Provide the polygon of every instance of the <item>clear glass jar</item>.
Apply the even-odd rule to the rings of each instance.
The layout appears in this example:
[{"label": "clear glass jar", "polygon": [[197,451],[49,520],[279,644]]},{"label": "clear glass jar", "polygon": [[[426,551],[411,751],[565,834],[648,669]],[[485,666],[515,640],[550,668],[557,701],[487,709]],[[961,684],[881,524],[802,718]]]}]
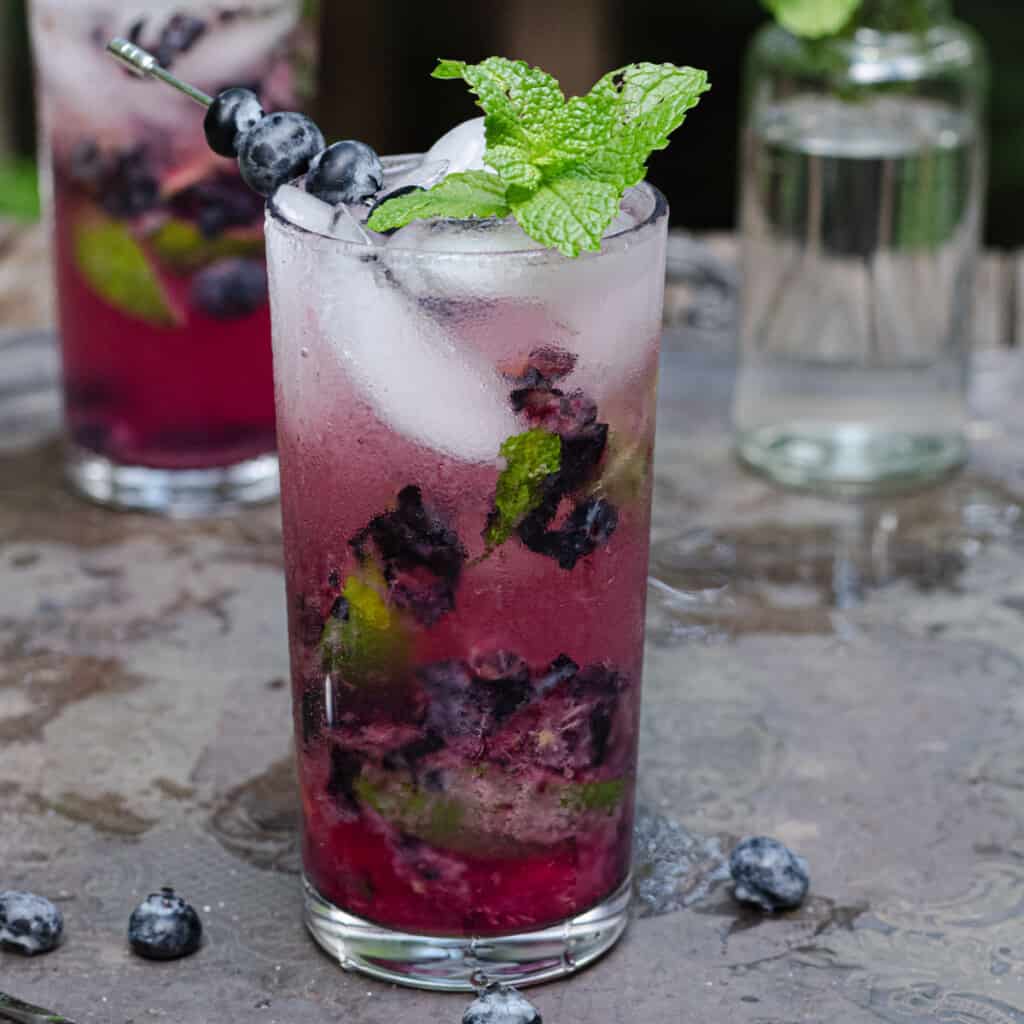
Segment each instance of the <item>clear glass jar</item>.
[{"label": "clear glass jar", "polygon": [[988,77],[986,56],[974,33],[951,18],[949,0],[867,0],[855,24],[840,36],[819,40],[798,39],[774,24],[761,30],[750,47],[742,142],[741,227],[745,284],[741,350],[734,415],[738,453],[744,461],[782,484],[852,494],[907,488],[943,476],[966,460],[967,386],[973,288],[982,221],[985,177],[984,108]]}]

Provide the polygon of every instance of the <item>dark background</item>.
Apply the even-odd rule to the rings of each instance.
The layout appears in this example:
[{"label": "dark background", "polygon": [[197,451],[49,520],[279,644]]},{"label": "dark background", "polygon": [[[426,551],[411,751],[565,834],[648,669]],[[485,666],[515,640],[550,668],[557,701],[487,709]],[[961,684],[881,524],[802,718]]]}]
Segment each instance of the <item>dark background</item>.
[{"label": "dark background", "polygon": [[[734,219],[737,125],[742,57],[749,38],[765,17],[757,0],[491,0],[476,3],[465,0],[382,0],[376,3],[323,0],[321,20],[323,52],[319,117],[328,137],[358,137],[386,153],[422,149],[451,125],[477,112],[463,85],[428,78],[437,56],[475,60],[494,53],[526,59],[557,75],[568,93],[584,91],[606,70],[635,60],[668,61],[708,68],[713,86],[668,150],[653,157],[649,176],[670,198],[674,223],[696,230],[730,228]],[[994,246],[1024,246],[1024,2],[1016,0],[960,0],[957,14],[979,31],[989,47],[995,71],[990,120],[992,154],[987,239]],[[0,119],[8,118],[6,164],[10,167],[22,156],[20,173],[0,172],[0,211],[15,204],[28,170],[23,161],[32,151],[31,94],[21,0],[0,0],[10,24],[0,23],[0,38],[6,36],[9,55]],[[5,162],[4,143],[0,140],[0,165]]]}]

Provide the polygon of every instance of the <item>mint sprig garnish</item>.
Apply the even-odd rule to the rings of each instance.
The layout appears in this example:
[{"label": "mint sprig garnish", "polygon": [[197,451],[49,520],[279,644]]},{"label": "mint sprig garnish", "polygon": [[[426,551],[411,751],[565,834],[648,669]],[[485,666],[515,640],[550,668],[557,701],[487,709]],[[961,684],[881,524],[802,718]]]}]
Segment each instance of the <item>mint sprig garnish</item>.
[{"label": "mint sprig garnish", "polygon": [[604,232],[617,214],[623,192],[644,179],[649,154],[667,146],[669,137],[709,88],[706,72],[692,68],[643,63],[620,68],[604,76],[587,95],[566,100],[555,78],[523,62],[494,57],[477,64],[442,59],[432,75],[441,79],[464,79],[485,113],[486,147],[483,162],[495,172],[468,172],[450,175],[429,191],[395,198],[380,205],[368,221],[370,229],[383,231],[428,217],[468,218],[513,215],[528,236],[573,258],[583,250],[598,251]]},{"label": "mint sprig garnish", "polygon": [[500,453],[507,462],[498,479],[493,508],[484,532],[484,539],[489,550],[502,545],[530,513],[540,506],[543,496],[543,485],[547,478],[561,470],[561,440],[558,435],[541,429],[533,429],[506,439],[501,446]]},{"label": "mint sprig garnish", "polygon": [[794,35],[814,39],[836,34],[847,26],[861,6],[863,0],[762,0],[763,4],[775,17],[780,24]]}]

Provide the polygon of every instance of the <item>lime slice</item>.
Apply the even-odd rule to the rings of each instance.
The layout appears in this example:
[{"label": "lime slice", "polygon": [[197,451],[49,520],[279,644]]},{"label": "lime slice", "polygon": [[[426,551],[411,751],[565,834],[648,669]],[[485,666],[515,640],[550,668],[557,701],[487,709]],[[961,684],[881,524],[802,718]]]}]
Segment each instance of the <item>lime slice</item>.
[{"label": "lime slice", "polygon": [[260,257],[264,250],[264,240],[261,226],[228,231],[213,239],[206,239],[194,224],[183,220],[173,219],[164,223],[147,241],[160,263],[170,271],[180,274],[188,274],[222,259]]},{"label": "lime slice", "polygon": [[95,214],[83,218],[74,228],[74,253],[77,267],[96,294],[118,310],[157,326],[171,327],[180,325],[184,319],[171,303],[155,271],[141,246],[123,224]]}]

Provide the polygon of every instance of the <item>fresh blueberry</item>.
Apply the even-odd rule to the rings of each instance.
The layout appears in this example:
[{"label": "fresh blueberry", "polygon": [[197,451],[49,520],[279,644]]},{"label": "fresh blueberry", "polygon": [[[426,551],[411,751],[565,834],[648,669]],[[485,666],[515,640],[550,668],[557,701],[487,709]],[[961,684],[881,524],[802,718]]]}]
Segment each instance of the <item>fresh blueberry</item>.
[{"label": "fresh blueberry", "polygon": [[208,109],[204,121],[205,136],[211,149],[220,156],[231,157],[237,156],[239,139],[264,117],[264,110],[257,95],[249,89],[234,87],[220,92]]},{"label": "fresh blueberry", "polygon": [[199,948],[202,936],[202,924],[194,908],[174,892],[173,888],[165,887],[158,893],[152,893],[132,912],[129,923],[128,936],[132,950],[141,957],[156,960],[172,960],[192,954]]},{"label": "fresh blueberry", "polygon": [[63,931],[63,918],[59,909],[49,900],[31,893],[20,891],[0,891],[0,945],[30,956],[51,951],[60,943]]},{"label": "fresh blueberry", "polygon": [[472,1002],[463,1015],[462,1024],[542,1024],[542,1017],[535,1007],[514,988],[498,983],[492,983]]},{"label": "fresh blueberry", "polygon": [[175,13],[164,26],[154,52],[157,62],[164,67],[170,67],[178,55],[187,51],[202,37],[206,30],[206,24],[202,19],[182,13]]},{"label": "fresh blueberry", "polygon": [[214,263],[197,274],[193,280],[191,288],[191,300],[201,310],[208,315],[217,319],[232,319],[248,315],[260,308],[267,301],[267,276],[263,261],[247,259],[229,259]]},{"label": "fresh blueberry", "polygon": [[149,167],[144,147],[136,147],[117,156],[102,179],[100,201],[105,211],[114,217],[127,219],[147,212],[159,204],[159,183]]},{"label": "fresh blueberry", "polygon": [[243,178],[252,189],[261,195],[270,196],[282,185],[304,173],[315,156],[324,149],[323,134],[313,121],[304,115],[293,112],[278,112],[266,116],[242,136],[238,144],[239,167]]},{"label": "fresh blueberry", "polygon": [[312,160],[306,181],[307,191],[330,205],[359,202],[376,194],[383,185],[383,168],[377,152],[364,143],[353,140],[335,142]]},{"label": "fresh blueberry", "polygon": [[437,511],[425,505],[420,488],[408,485],[397,495],[397,507],[376,517],[361,531],[350,539],[350,543],[360,561],[368,560],[371,545],[383,568],[391,599],[396,606],[409,611],[422,624],[429,627],[454,608],[455,592],[467,554],[456,533],[448,527]]},{"label": "fresh blueberry", "polygon": [[734,849],[729,860],[730,872],[735,883],[734,894],[737,900],[757,905],[766,911],[780,911],[798,907],[806,897],[810,884],[808,864],[805,859],[795,854],[779,841],[769,837],[750,837],[742,840]]},{"label": "fresh blueberry", "polygon": [[[368,211],[367,219],[372,216],[375,210],[385,202],[393,198],[419,191],[424,191],[423,187],[418,185],[408,185],[390,191],[373,202]],[[389,236],[394,234],[399,228],[393,228],[379,233]],[[444,302],[444,299],[432,298],[426,301]]]}]

